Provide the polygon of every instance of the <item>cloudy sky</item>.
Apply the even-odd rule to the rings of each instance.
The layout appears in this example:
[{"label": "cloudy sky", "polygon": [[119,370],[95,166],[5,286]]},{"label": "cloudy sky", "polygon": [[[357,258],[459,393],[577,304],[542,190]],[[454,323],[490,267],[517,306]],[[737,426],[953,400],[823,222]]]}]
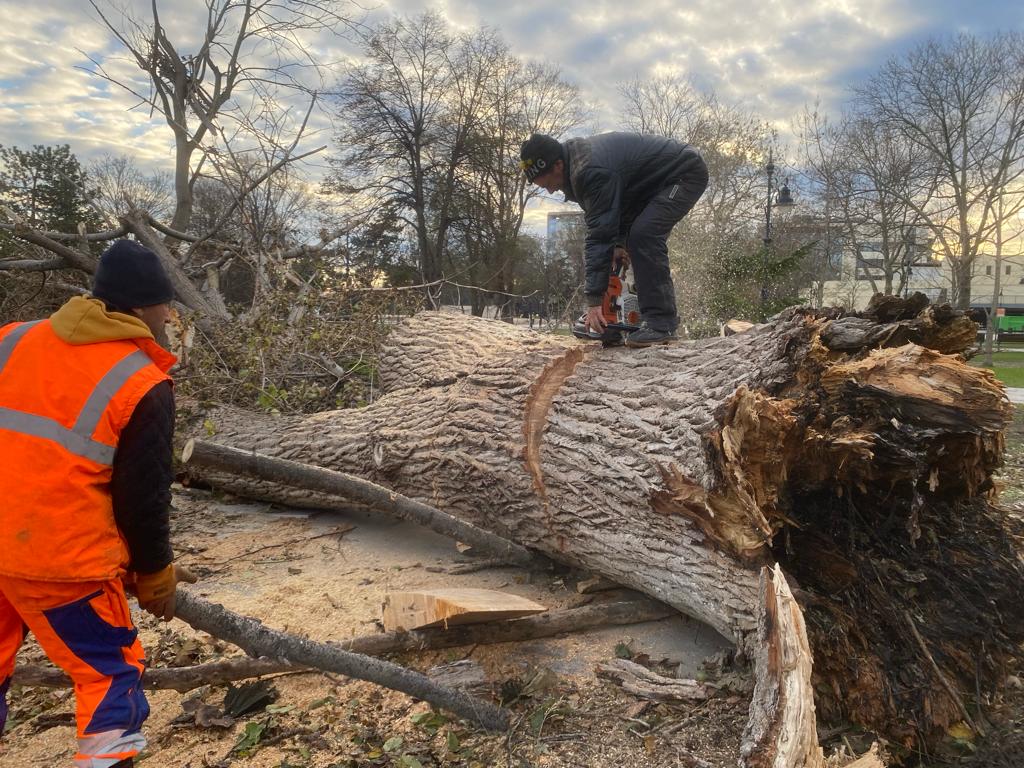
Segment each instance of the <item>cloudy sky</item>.
[{"label": "cloudy sky", "polygon": [[[527,0],[448,0],[431,4],[409,0],[376,3],[361,0],[369,22],[390,13],[417,14],[430,7],[440,11],[456,29],[486,25],[497,29],[517,55],[556,62],[566,78],[577,83],[589,101],[614,104],[616,83],[650,74],[677,74],[690,77],[699,87],[713,91],[724,101],[743,106],[774,122],[783,134],[804,105],[820,99],[827,111],[838,109],[850,86],[871,75],[888,57],[900,55],[924,39],[966,31],[981,35],[1024,28],[1024,3],[1011,0],[821,0],[809,2],[766,0],[566,0],[562,2]],[[134,68],[85,0],[0,0],[0,145],[67,144],[85,161],[106,154],[131,153],[142,166],[170,168],[173,149],[169,129],[137,105],[139,100],[88,72],[93,58],[118,77],[136,77]],[[195,39],[206,21],[201,0],[159,0],[163,20],[173,40]],[[325,60],[342,60],[350,50],[343,41],[322,36],[316,41]],[[144,19],[149,0],[97,0],[115,21],[120,7],[133,8]],[[319,135],[309,136],[308,147],[330,142],[330,129],[326,114],[314,118]],[[598,113],[592,130],[614,129],[614,112]]]}]

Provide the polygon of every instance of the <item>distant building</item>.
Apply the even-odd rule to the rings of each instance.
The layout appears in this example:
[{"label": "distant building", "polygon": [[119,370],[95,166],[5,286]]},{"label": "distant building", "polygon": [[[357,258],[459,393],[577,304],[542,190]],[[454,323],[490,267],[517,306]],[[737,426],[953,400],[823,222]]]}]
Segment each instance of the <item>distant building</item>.
[{"label": "distant building", "polygon": [[568,234],[578,232],[584,227],[583,210],[554,211],[547,214],[546,235],[549,252],[562,239]]},{"label": "distant building", "polygon": [[[876,291],[883,291],[885,284],[885,257],[882,243],[876,238],[868,236],[854,247],[848,241],[834,240],[829,253],[827,275],[822,287],[822,304],[826,306],[838,305],[857,310],[864,309]],[[933,253],[931,241],[920,233],[911,232],[911,240],[900,256],[900,263],[893,265],[892,291],[904,294],[922,292],[933,302],[947,302],[951,282],[948,266]]]}]

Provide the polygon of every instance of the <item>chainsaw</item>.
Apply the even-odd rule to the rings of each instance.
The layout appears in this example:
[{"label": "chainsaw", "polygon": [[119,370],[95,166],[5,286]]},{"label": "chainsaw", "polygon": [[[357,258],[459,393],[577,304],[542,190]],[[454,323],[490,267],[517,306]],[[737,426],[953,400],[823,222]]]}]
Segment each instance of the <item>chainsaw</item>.
[{"label": "chainsaw", "polygon": [[638,301],[635,294],[625,291],[625,278],[629,265],[629,255],[623,255],[614,265],[609,275],[608,285],[603,297],[601,312],[606,324],[605,330],[600,333],[592,332],[586,324],[586,313],[574,323],[572,330],[574,336],[586,340],[600,340],[604,346],[616,346],[624,343],[624,335],[639,329],[640,315]]}]

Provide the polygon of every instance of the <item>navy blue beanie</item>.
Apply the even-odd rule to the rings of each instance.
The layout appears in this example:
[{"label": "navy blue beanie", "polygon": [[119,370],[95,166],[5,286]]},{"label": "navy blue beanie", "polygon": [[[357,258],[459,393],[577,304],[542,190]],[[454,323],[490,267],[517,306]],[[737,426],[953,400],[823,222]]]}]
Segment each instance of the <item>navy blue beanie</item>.
[{"label": "navy blue beanie", "polygon": [[533,182],[536,178],[548,172],[551,168],[563,155],[562,144],[552,137],[544,134],[533,133],[521,146],[521,159],[520,166],[529,181]]},{"label": "navy blue beanie", "polygon": [[172,301],[174,297],[174,288],[157,255],[151,250],[132,240],[122,239],[115,242],[101,255],[94,277],[92,295],[111,307],[123,310],[147,307]]}]

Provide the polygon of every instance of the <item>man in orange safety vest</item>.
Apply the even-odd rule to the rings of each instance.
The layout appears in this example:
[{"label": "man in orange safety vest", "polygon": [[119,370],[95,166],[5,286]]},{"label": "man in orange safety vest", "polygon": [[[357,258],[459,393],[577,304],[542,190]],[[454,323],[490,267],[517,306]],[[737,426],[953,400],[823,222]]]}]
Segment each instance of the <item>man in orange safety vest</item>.
[{"label": "man in orange safety vest", "polygon": [[125,583],[131,584],[141,608],[167,621],[174,616],[176,583],[196,579],[174,562],[169,537],[169,516],[174,400],[169,370],[177,359],[162,347],[174,289],[156,254],[132,240],[118,240],[99,259],[91,297],[75,296],[47,319],[0,327],[0,543],[0,735],[7,717],[6,695],[18,650],[28,632],[75,684],[78,749],[73,763],[80,768],[127,768],[146,743],[140,729],[150,710],[140,684],[145,658],[126,602]]}]

